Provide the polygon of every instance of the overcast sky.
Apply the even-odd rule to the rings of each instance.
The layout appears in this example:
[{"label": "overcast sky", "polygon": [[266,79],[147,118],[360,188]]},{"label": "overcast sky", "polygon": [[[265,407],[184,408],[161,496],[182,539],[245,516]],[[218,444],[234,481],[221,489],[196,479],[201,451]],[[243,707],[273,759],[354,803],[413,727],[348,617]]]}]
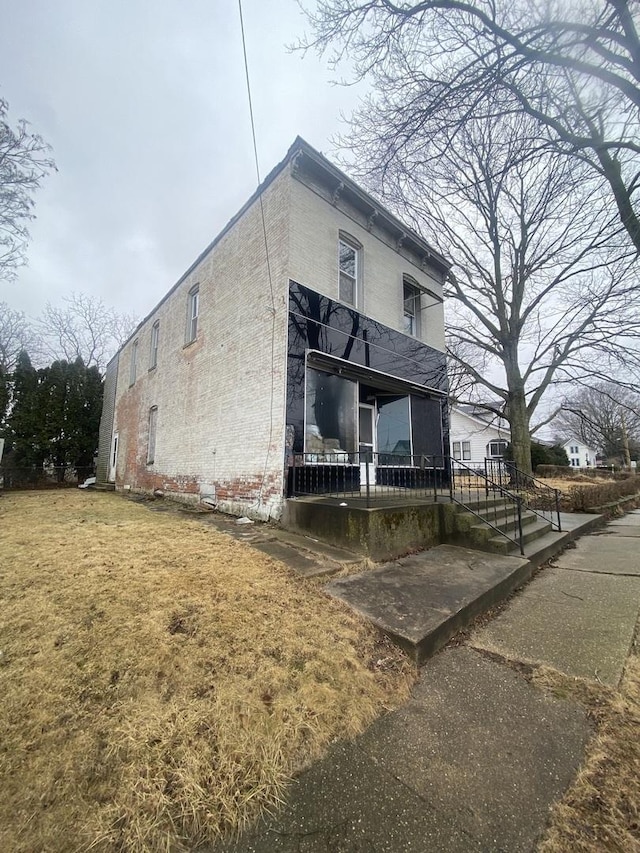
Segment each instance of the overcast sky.
[{"label": "overcast sky", "polygon": [[[55,303],[73,290],[94,294],[119,311],[145,315],[252,193],[256,185],[237,0],[0,0],[0,93],[9,103],[10,124],[25,117],[52,147],[59,172],[47,178],[36,196],[36,221],[32,223],[28,261],[15,283],[0,282],[0,300],[35,317],[47,301]],[[294,0],[242,0],[262,178],[282,158],[297,133],[324,153],[331,153],[330,137],[340,129],[340,116],[355,107],[358,91],[330,84],[335,75],[314,55],[291,54],[286,47],[304,32],[306,24]]]}]

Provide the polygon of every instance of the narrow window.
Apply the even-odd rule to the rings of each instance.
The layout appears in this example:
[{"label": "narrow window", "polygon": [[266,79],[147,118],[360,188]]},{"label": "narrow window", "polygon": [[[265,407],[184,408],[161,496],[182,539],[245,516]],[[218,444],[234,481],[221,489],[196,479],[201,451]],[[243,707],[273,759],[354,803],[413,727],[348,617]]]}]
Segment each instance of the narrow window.
[{"label": "narrow window", "polygon": [[130,386],[134,385],[136,380],[137,366],[138,339],[133,342],[131,349],[130,362]]},{"label": "narrow window", "polygon": [[360,273],[360,250],[355,244],[348,241],[344,238],[340,236],[339,243],[339,298],[341,301],[356,307],[358,300],[358,281]]},{"label": "narrow window", "polygon": [[157,412],[157,406],[152,406],[149,411],[148,434],[147,464],[153,464],[155,456],[156,438]]},{"label": "narrow window", "polygon": [[462,441],[462,458],[466,461],[471,460],[471,447],[469,441]]},{"label": "narrow window", "polygon": [[199,308],[199,285],[195,285],[189,292],[188,297],[187,327],[186,334],[186,343],[188,344],[196,340],[197,336]]},{"label": "narrow window", "polygon": [[403,329],[406,334],[415,337],[419,337],[420,303],[420,290],[411,280],[405,277],[403,281],[404,324]]},{"label": "narrow window", "polygon": [[156,321],[153,325],[151,331],[150,356],[150,370],[154,369],[157,365],[157,361],[159,337],[159,321]]},{"label": "narrow window", "polygon": [[461,443],[458,441],[454,441],[453,444],[453,458],[457,460],[461,460]]}]

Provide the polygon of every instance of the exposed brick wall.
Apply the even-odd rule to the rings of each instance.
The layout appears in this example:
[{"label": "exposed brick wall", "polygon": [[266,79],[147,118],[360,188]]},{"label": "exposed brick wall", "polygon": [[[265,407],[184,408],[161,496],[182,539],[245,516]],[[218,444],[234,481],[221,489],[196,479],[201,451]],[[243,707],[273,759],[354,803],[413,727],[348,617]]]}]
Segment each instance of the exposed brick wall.
[{"label": "exposed brick wall", "polygon": [[[254,516],[264,518],[279,515],[283,490],[284,422],[288,238],[290,176],[285,170],[263,194],[273,288],[273,304],[269,285],[259,200],[244,215],[148,319],[120,353],[114,424],[120,439],[116,480],[117,486],[146,491],[157,489],[195,497],[214,492],[219,502],[233,500]],[[200,300],[197,341],[185,347],[188,293],[198,282]],[[154,464],[147,464],[149,409],[158,406]],[[151,328],[158,319],[160,323],[157,367],[149,371]],[[130,360],[133,341],[138,340],[137,381],[130,387]]]}]

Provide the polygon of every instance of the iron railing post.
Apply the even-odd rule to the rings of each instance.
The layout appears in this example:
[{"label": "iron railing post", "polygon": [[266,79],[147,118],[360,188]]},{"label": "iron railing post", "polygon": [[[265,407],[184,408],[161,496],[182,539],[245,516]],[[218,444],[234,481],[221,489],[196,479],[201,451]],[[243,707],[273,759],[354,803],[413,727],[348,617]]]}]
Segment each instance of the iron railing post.
[{"label": "iron railing post", "polygon": [[558,532],[562,532],[561,528],[560,511],[560,501],[559,497],[560,495],[560,491],[556,489],[555,492],[556,511],[558,524]]},{"label": "iron railing post", "polygon": [[292,479],[291,496],[296,498],[296,467],[295,450],[292,453],[292,464],[291,468],[292,474]]},{"label": "iron railing post", "polygon": [[518,497],[517,500],[517,509],[518,531],[518,535],[520,551],[521,555],[524,556],[524,548],[522,526],[522,498]]},{"label": "iron railing post", "polygon": [[365,470],[366,492],[366,504],[367,508],[370,508],[370,482],[369,467],[368,454],[365,453]]},{"label": "iron railing post", "polygon": [[434,498],[434,502],[437,503],[438,501],[437,478],[437,473],[435,461],[435,457],[433,457],[431,465],[432,471],[433,484]]}]

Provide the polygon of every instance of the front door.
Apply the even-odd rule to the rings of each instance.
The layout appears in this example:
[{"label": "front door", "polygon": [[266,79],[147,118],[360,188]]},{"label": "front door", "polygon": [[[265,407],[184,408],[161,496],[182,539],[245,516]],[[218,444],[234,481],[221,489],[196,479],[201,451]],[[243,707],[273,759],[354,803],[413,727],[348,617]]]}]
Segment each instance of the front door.
[{"label": "front door", "polygon": [[361,403],[359,406],[359,417],[358,421],[359,431],[359,441],[360,481],[361,487],[366,485],[367,481],[371,485],[375,485],[375,407],[371,405]]},{"label": "front door", "polygon": [[113,435],[109,461],[108,482],[115,482],[117,458],[118,454],[118,447],[119,435],[117,431]]}]

